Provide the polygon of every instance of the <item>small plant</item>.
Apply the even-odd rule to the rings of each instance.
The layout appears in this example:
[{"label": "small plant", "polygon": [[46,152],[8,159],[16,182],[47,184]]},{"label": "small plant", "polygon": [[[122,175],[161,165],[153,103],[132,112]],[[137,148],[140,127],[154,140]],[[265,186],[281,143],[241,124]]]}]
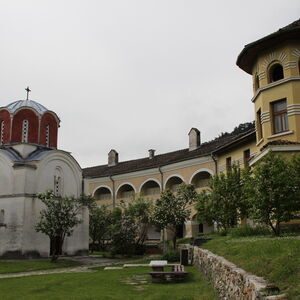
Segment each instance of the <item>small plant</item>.
[{"label": "small plant", "polygon": [[233,228],[229,230],[229,234],[233,237],[242,237],[251,236],[266,235],[270,235],[271,233],[268,227],[262,225],[252,226],[246,224],[239,227]]},{"label": "small plant", "polygon": [[190,244],[191,240],[191,238],[179,238],[178,240],[177,238],[176,244]]},{"label": "small plant", "polygon": [[178,250],[170,250],[168,251],[162,255],[162,259],[165,260],[167,260],[169,262],[175,262],[180,261],[180,254]]}]

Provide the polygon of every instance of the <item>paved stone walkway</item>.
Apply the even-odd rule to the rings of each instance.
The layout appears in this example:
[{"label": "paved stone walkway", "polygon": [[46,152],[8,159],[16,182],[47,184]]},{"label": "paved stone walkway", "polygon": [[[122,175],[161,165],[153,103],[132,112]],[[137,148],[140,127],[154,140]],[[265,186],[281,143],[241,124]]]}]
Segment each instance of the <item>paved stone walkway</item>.
[{"label": "paved stone walkway", "polygon": [[83,264],[82,266],[63,268],[51,269],[45,270],[41,270],[25,272],[12,273],[0,274],[0,279],[5,278],[13,278],[29,276],[36,275],[55,274],[64,273],[68,273],[91,272],[96,272],[91,267],[97,267],[110,265],[122,263],[128,263],[128,260],[122,259],[114,259],[102,258],[94,256],[79,256],[75,257],[62,257],[59,259],[66,259],[79,262]]}]

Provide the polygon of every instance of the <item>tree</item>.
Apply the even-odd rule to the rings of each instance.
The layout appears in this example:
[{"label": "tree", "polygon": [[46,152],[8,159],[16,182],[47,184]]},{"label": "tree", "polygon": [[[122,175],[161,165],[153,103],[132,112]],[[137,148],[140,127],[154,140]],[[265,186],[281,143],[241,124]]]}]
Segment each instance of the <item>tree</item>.
[{"label": "tree", "polygon": [[41,210],[40,215],[40,219],[35,228],[37,232],[40,232],[45,234],[49,237],[50,241],[52,255],[51,260],[52,262],[56,262],[61,252],[62,247],[66,236],[71,236],[73,232],[75,226],[81,223],[83,221],[80,218],[80,212],[83,207],[91,207],[93,202],[93,198],[88,196],[82,196],[78,199],[71,197],[56,197],[52,191],[48,191],[43,194],[38,194],[37,197],[45,204],[45,208]]},{"label": "tree", "polygon": [[177,227],[183,224],[187,220],[190,215],[190,210],[188,207],[194,203],[197,197],[197,194],[193,185],[189,184],[182,183],[177,189],[175,194],[169,190],[163,191],[159,199],[155,203],[153,210],[152,219],[155,225],[161,229],[170,229],[173,233],[173,244],[174,250],[176,247]]},{"label": "tree", "polygon": [[253,170],[252,175],[248,180],[247,186],[248,193],[247,191],[248,197],[252,204],[252,210],[251,215],[253,219],[266,224],[271,227],[275,235],[280,235],[280,223],[289,221],[295,217],[296,212],[300,210],[300,157],[296,156],[289,161],[280,155],[276,155],[273,153],[269,153],[257,163]]},{"label": "tree", "polygon": [[[112,220],[112,212],[104,205],[95,208],[91,210],[90,209],[89,227],[89,231],[90,237],[92,241],[92,249],[91,247],[92,252],[97,248],[97,250],[104,250],[105,248],[105,242],[110,239],[110,235]],[[97,247],[96,246],[97,243]]]},{"label": "tree", "polygon": [[137,227],[132,216],[123,212],[120,208],[115,208],[113,211],[113,219],[111,229],[111,234],[112,254],[125,254],[132,255],[134,252],[134,247]]},{"label": "tree", "polygon": [[140,198],[128,204],[128,207],[124,208],[124,213],[129,216],[131,217],[132,221],[136,224],[135,245],[135,252],[143,252],[144,244],[147,237],[147,234],[148,228],[151,222],[151,217],[152,203],[141,198]]},{"label": "tree", "polygon": [[217,224],[218,228],[226,231],[237,224],[239,219],[243,219],[248,215],[249,205],[247,200],[244,196],[243,188],[244,184],[244,178],[247,178],[248,170],[244,170],[245,174],[243,177],[239,167],[233,164],[231,172],[223,173],[215,175],[209,182],[209,190],[205,190],[199,195],[196,207],[199,221],[207,223],[210,225]]}]

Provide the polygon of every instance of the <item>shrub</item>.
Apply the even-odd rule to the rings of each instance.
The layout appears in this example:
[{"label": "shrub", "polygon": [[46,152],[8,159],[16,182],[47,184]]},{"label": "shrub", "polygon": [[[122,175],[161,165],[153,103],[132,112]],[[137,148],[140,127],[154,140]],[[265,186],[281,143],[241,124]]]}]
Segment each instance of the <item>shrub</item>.
[{"label": "shrub", "polygon": [[191,240],[191,238],[180,238],[178,239],[177,239],[176,243],[179,244],[190,244]]},{"label": "shrub", "polygon": [[249,236],[266,235],[270,235],[271,233],[268,227],[262,225],[252,226],[246,224],[239,227],[233,228],[229,230],[229,234],[233,237],[244,237]]},{"label": "shrub", "polygon": [[178,250],[170,250],[168,251],[162,255],[162,259],[165,260],[167,260],[169,262],[175,262],[180,261],[180,254]]}]

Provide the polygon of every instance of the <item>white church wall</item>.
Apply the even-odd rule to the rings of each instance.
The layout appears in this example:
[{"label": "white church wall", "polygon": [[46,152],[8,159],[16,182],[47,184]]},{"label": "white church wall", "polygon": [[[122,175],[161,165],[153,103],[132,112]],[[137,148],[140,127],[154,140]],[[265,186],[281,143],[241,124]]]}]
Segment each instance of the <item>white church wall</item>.
[{"label": "white church wall", "polygon": [[82,223],[76,226],[71,237],[67,237],[63,246],[63,253],[65,253],[69,255],[77,255],[88,254],[89,242],[89,222],[88,224],[89,216],[88,210],[87,208],[83,208],[81,213],[79,217],[82,221]]},{"label": "white church wall", "polygon": [[8,195],[12,194],[13,190],[13,177],[12,170],[11,165],[12,167],[12,162],[3,154],[2,154],[0,150],[0,195]]},{"label": "white church wall", "polygon": [[[72,156],[64,152],[60,151],[51,151],[51,153],[39,163],[37,164],[38,168],[36,174],[36,192],[43,193],[48,189],[54,190],[54,176],[57,175],[57,169],[59,169],[61,173],[62,180],[61,181],[62,195],[67,196],[72,196],[79,197],[81,193],[82,175],[81,170],[79,166]],[[47,170],[47,172],[44,171]]]},{"label": "white church wall", "polygon": [[37,255],[44,256],[48,256],[50,251],[50,242],[49,237],[44,234],[36,232],[35,226],[39,220],[40,216],[40,211],[44,208],[44,204],[39,199],[35,198],[26,198],[24,202],[24,215],[25,215],[23,227],[23,237],[22,252],[27,256],[33,256]]},{"label": "white church wall", "polygon": [[17,198],[0,198],[0,211],[4,209],[4,214],[3,223],[0,229],[0,256],[8,252],[12,253],[13,252],[17,252],[22,253],[22,240],[23,230],[24,216],[23,212],[24,202],[24,198],[19,197]]}]

